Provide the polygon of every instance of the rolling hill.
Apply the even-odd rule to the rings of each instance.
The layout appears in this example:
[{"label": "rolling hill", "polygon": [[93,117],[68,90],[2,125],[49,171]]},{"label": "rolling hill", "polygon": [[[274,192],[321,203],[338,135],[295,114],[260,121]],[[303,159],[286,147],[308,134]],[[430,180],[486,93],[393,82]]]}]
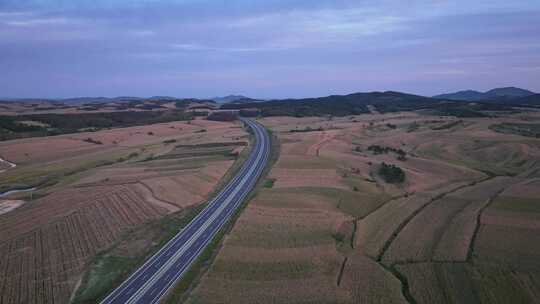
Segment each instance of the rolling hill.
[{"label": "rolling hill", "polygon": [[444,94],[433,96],[433,98],[442,99],[454,100],[461,101],[505,101],[512,100],[529,96],[536,94],[528,90],[523,89],[514,87],[505,87],[503,88],[498,88],[490,90],[486,92],[480,92],[472,90],[459,91],[459,92]]},{"label": "rolling hill", "polygon": [[501,110],[507,110],[510,108],[504,105],[483,103],[477,104],[470,104],[459,101],[445,100],[398,92],[390,91],[384,92],[355,93],[346,95],[334,95],[316,98],[291,99],[275,100],[255,103],[233,104],[225,104],[220,108],[225,109],[243,109],[254,108],[259,109],[263,116],[293,116],[298,117],[327,115],[340,116],[363,114],[371,112],[368,106],[372,106],[378,111],[384,113],[390,112],[424,110],[430,111],[442,115],[448,115],[464,117],[475,117],[486,116],[480,112],[488,109],[492,111]]},{"label": "rolling hill", "polygon": [[248,97],[241,95],[227,95],[229,96],[219,97],[215,97],[211,99],[216,102],[221,104],[232,103],[238,103],[236,104],[245,103],[249,103],[259,101],[259,100]]}]

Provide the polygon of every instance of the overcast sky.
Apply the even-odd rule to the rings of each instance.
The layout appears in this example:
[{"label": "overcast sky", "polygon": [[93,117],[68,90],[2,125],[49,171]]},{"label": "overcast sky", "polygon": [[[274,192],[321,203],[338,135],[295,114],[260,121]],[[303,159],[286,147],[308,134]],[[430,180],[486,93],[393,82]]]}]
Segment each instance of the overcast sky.
[{"label": "overcast sky", "polygon": [[142,96],[165,95],[181,97],[210,97],[238,93],[261,98],[301,97],[381,90],[394,90],[426,95],[465,89],[485,90],[502,86],[519,86],[540,92],[540,1],[462,0],[383,1],[249,0],[56,0],[0,0],[0,97]]}]

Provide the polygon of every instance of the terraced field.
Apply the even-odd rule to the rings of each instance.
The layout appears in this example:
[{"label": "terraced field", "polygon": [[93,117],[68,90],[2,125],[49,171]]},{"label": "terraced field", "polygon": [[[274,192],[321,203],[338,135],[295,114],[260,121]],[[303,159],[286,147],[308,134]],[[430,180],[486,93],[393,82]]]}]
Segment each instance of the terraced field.
[{"label": "terraced field", "polygon": [[[454,119],[407,113],[375,114],[341,118],[298,118],[274,117],[261,120],[278,136],[281,145],[279,159],[268,176],[269,180],[251,201],[223,242],[221,250],[186,303],[511,303],[535,303],[540,298],[538,240],[540,219],[538,215],[540,140],[495,132],[488,126],[499,121],[517,122],[521,117],[511,116],[494,119]],[[382,162],[396,165],[405,172],[404,183],[388,184],[379,176],[378,169]],[[388,153],[373,153],[372,146],[378,146]],[[392,152],[402,149],[404,158]]]}]

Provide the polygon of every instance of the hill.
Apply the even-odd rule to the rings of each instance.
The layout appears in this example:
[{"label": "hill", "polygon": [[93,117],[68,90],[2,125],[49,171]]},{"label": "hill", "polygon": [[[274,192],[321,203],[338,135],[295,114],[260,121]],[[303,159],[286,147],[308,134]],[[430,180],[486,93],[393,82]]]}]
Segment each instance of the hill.
[{"label": "hill", "polygon": [[456,101],[439,99],[391,91],[381,92],[357,93],[345,95],[335,95],[324,97],[314,98],[294,99],[274,100],[263,102],[239,104],[224,104],[221,109],[237,109],[258,108],[263,116],[293,116],[297,117],[331,115],[334,116],[341,116],[354,115],[373,112],[370,108],[382,113],[405,111],[426,110],[439,115],[444,115],[464,117],[478,117],[487,116],[480,111],[487,111],[507,110],[512,109],[506,105],[481,103],[479,104],[470,104]]},{"label": "hill", "polygon": [[480,92],[472,90],[459,91],[459,92],[444,94],[433,96],[433,98],[442,99],[456,100],[461,101],[503,101],[512,100],[517,98],[521,98],[533,95],[536,93],[524,89],[513,87],[505,87],[503,88],[498,88],[490,90],[486,92]]},{"label": "hill", "polygon": [[499,88],[493,89],[485,93],[488,97],[489,98],[510,98],[508,99],[526,97],[528,96],[536,94],[535,93],[528,90],[523,89],[514,87],[507,87],[503,88]]},{"label": "hill", "polygon": [[512,101],[517,105],[525,105],[540,106],[540,94],[534,94],[528,96],[515,99]]},{"label": "hill", "polygon": [[220,97],[216,97],[212,98],[212,100],[218,103],[224,104],[229,103],[246,103],[255,102],[259,100],[251,98],[241,95],[227,95],[229,96]]},{"label": "hill", "polygon": [[485,97],[484,93],[473,90],[465,90],[463,91],[459,91],[454,93],[442,94],[434,96],[432,98],[443,99],[457,100],[464,101],[478,101],[484,99]]}]

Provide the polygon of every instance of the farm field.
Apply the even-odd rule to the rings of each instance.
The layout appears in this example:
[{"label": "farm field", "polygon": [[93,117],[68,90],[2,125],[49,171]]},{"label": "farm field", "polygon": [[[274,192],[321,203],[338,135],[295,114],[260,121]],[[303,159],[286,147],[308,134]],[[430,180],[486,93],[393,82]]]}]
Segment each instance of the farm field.
[{"label": "farm field", "polygon": [[248,143],[247,134],[238,123],[215,122],[204,120],[194,120],[190,122],[177,122],[83,133],[0,142],[0,156],[17,165],[0,174],[0,182],[3,191],[36,187],[35,191],[14,193],[0,198],[0,303],[95,303],[137,265],[200,210],[200,206],[220,185]]},{"label": "farm field", "polygon": [[[345,117],[269,117],[259,120],[272,130],[280,142],[279,158],[255,196],[249,203],[223,241],[219,252],[191,294],[184,299],[186,303],[508,303],[537,303],[540,295],[539,247],[540,140],[516,134],[498,133],[489,126],[502,123],[518,123],[540,118],[536,112],[492,118],[457,119],[410,112],[389,114],[373,114]],[[390,183],[379,173],[382,162],[400,167],[405,177],[402,182]]]}]

